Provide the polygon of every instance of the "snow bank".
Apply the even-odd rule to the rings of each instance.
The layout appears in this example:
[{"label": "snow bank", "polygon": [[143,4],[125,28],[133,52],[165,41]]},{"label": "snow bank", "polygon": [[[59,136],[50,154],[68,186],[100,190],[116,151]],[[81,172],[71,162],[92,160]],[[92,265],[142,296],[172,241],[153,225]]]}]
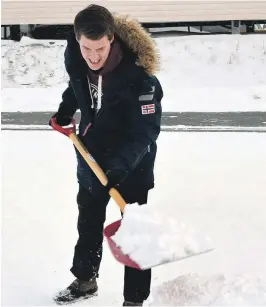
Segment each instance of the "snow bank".
[{"label": "snow bank", "polygon": [[46,88],[61,85],[65,85],[68,79],[68,76],[65,70],[64,63],[64,52],[66,45],[66,41],[55,41],[35,40],[24,36],[20,42],[6,41],[2,41],[1,52],[2,50],[2,81],[4,87],[19,88],[23,87],[26,88]]},{"label": "snow bank", "polygon": [[122,220],[120,228],[112,238],[125,254],[129,256],[133,260],[143,269],[149,268],[155,266],[168,262],[181,259],[192,256],[196,254],[204,252],[212,248],[209,238],[201,235],[192,228],[189,229],[186,224],[171,218],[165,216],[160,213],[155,211],[152,205],[153,204],[140,206],[137,204],[133,204],[125,207],[124,216]]},{"label": "snow bank", "polygon": [[[262,111],[266,110],[266,35],[255,35],[239,35],[175,36],[155,38],[161,53],[161,71],[158,75],[164,90],[163,111]],[[66,41],[51,41],[35,40],[28,38],[23,38],[21,42],[2,41],[2,76],[4,100],[3,111],[28,111],[31,106],[33,110],[54,111],[61,99],[62,89],[67,85],[68,77],[64,68],[64,60],[63,55],[66,45]],[[30,94],[29,89],[44,89],[35,103],[24,103],[23,100],[29,100]],[[56,94],[52,97],[46,97],[43,91],[55,86]],[[12,90],[7,91],[7,88],[17,88],[16,92]]]},{"label": "snow bank", "polygon": [[64,86],[59,87],[43,88],[7,88],[3,89],[1,94],[2,102],[2,111],[9,112],[14,112],[49,111],[56,111],[61,101],[62,92],[66,89]]}]

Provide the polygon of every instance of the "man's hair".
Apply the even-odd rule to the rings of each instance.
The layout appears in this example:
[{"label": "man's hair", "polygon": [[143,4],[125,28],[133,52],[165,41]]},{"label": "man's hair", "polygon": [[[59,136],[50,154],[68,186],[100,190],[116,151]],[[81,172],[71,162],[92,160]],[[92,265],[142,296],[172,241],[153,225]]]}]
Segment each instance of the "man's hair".
[{"label": "man's hair", "polygon": [[92,4],[87,7],[79,12],[76,16],[74,22],[74,28],[75,36],[78,41],[83,34],[87,38],[92,40],[96,40],[100,39],[106,35],[110,41],[113,36],[115,31],[115,27],[114,18],[110,11],[104,7],[98,5]]}]

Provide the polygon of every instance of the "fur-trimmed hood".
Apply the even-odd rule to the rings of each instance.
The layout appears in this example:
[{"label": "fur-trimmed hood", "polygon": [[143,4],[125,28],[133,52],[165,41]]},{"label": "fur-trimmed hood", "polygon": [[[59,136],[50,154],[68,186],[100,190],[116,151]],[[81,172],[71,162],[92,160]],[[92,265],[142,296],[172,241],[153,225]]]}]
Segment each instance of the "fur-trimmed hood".
[{"label": "fur-trimmed hood", "polygon": [[156,74],[159,70],[159,53],[155,43],[148,32],[145,30],[137,20],[130,19],[128,16],[124,16],[119,14],[114,14],[115,24],[116,29],[115,31],[116,35],[124,42],[126,46],[136,54],[137,58],[136,65],[143,67],[146,72],[150,75]]}]

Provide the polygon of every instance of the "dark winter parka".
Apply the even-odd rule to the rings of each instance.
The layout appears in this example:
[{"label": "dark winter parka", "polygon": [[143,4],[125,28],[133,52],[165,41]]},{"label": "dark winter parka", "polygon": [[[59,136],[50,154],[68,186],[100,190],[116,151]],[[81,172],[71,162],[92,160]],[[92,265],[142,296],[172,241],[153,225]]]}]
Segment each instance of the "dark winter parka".
[{"label": "dark winter parka", "polygon": [[[160,83],[154,75],[159,66],[159,60],[154,42],[138,22],[130,20],[122,16],[115,16],[116,31],[114,40],[119,43],[122,50],[122,59],[116,67],[103,78],[104,86],[102,90],[100,110],[96,111],[92,85],[88,77],[88,66],[82,56],[73,32],[68,39],[65,54],[65,64],[69,77],[69,85],[62,96],[62,101],[59,107],[58,114],[62,117],[72,117],[78,108],[81,112],[81,121],[79,127],[79,136],[89,151],[105,172],[110,171],[117,171],[120,175],[120,187],[127,186],[131,189],[151,189],[154,185],[154,163],[157,149],[156,141],[160,132],[161,114],[161,101],[163,93]],[[78,164],[77,173],[79,183],[92,191],[92,173],[89,167],[77,151]]]}]

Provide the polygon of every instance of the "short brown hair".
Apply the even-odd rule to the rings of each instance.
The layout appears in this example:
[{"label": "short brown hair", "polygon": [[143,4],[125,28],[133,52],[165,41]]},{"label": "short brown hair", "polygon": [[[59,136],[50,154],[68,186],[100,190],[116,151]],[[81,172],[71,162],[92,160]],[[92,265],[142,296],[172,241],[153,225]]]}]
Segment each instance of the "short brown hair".
[{"label": "short brown hair", "polygon": [[114,18],[110,11],[106,8],[95,4],[92,4],[87,7],[79,12],[76,16],[74,22],[74,30],[76,38],[78,41],[83,34],[87,38],[92,40],[96,40],[100,39],[106,35],[110,41],[114,35],[115,29]]}]

